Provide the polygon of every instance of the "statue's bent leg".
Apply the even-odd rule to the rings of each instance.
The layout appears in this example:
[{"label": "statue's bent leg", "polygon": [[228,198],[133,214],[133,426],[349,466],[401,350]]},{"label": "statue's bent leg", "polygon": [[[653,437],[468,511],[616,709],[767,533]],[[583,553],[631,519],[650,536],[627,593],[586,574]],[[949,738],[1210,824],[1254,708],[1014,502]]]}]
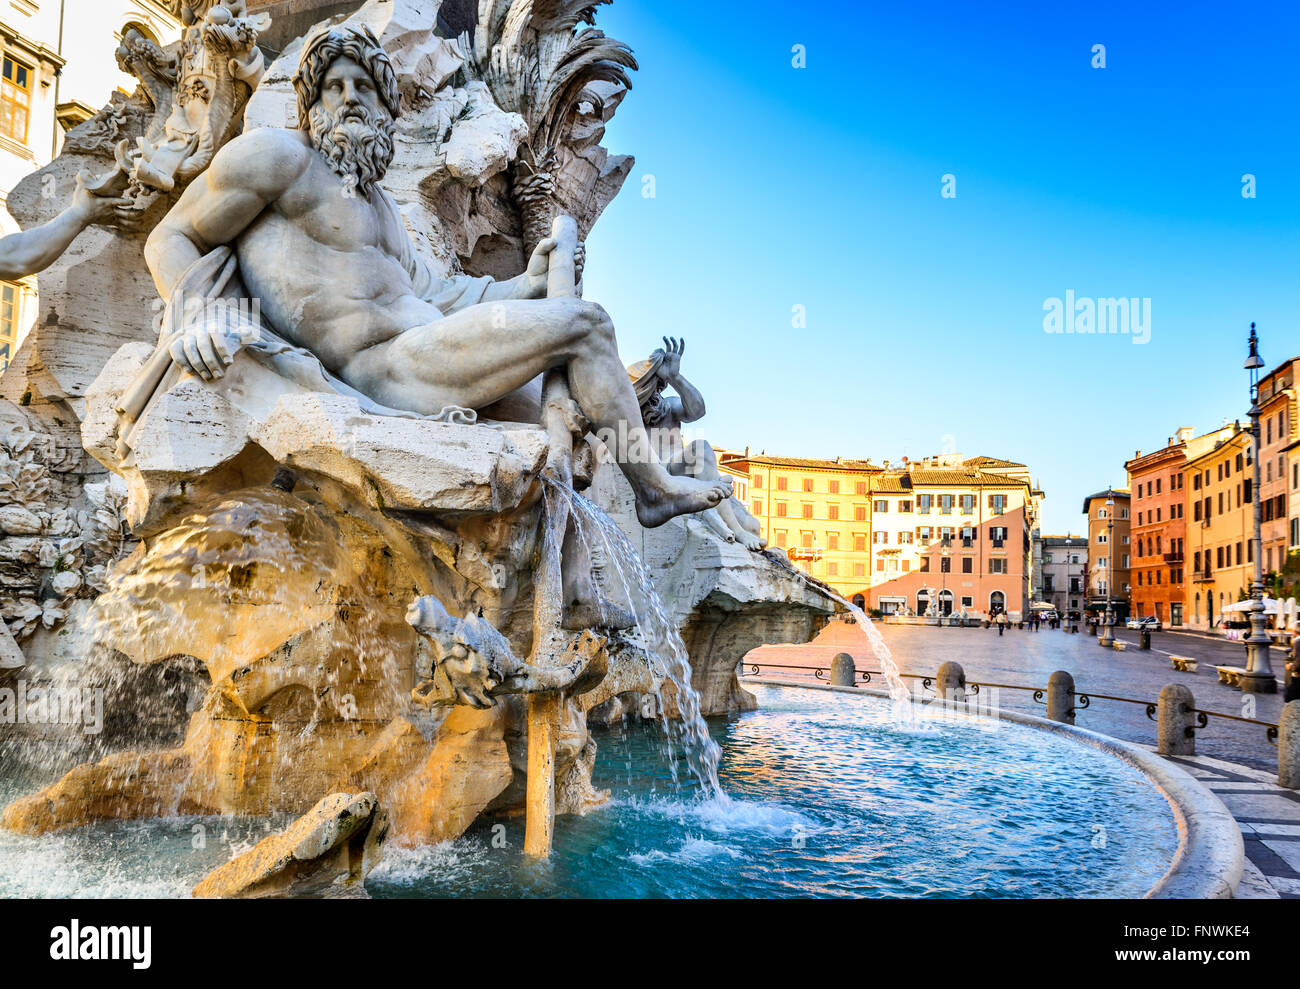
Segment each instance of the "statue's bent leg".
[{"label": "statue's bent leg", "polygon": [[410,330],[357,354],[342,371],[344,381],[385,405],[433,415],[450,405],[479,409],[503,398],[548,369],[567,366],[571,393],[598,432],[629,437],[628,451],[647,451],[639,456],[626,456],[618,462],[636,494],[638,518],[648,527],[660,525],[671,517],[715,507],[731,493],[730,480],[672,477],[651,451],[635,395],[618,353],[612,322],[601,307],[574,297],[539,300],[512,300],[479,304]]},{"label": "statue's bent leg", "polygon": [[[716,513],[727,528],[729,541],[738,541],[749,550],[758,551],[765,547],[766,543],[761,536],[761,528],[740,502],[734,498],[725,498],[718,504]],[[721,478],[715,451],[706,440],[694,440],[686,450],[685,460],[691,475],[703,480],[710,480]]]}]

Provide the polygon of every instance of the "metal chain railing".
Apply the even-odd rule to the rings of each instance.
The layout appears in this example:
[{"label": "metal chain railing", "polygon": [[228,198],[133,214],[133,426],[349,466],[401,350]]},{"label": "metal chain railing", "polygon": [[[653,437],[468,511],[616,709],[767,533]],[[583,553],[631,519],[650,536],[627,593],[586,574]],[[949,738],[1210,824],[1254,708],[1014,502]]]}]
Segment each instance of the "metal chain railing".
[{"label": "metal chain railing", "polygon": [[[1208,728],[1210,717],[1234,721],[1264,728],[1269,742],[1277,746],[1279,730],[1278,724],[1214,711],[1188,708],[1185,713],[1196,715],[1197,726],[1186,728],[1188,733]],[[1078,709],[1088,709],[1094,699],[1144,706],[1146,717],[1155,722],[1158,708],[1158,703],[1145,700],[1078,691],[1073,691]],[[742,673],[747,666],[751,675],[758,676],[762,668],[812,671],[815,679],[826,681],[829,667],[772,663],[744,660],[739,664]],[[966,692],[978,696],[980,687],[1032,692],[1034,702],[1045,705],[1046,687],[1041,687],[968,680],[965,684]],[[921,680],[923,690],[933,691],[934,675],[899,673],[902,678]],[[871,683],[874,675],[884,677],[881,671],[855,669],[855,677],[861,677],[861,684]]]}]

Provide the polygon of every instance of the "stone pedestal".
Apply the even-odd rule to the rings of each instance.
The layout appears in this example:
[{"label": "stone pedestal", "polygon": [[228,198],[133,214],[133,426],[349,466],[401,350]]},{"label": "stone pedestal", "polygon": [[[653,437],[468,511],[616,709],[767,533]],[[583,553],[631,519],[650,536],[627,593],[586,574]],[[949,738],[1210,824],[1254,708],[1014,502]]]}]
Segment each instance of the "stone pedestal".
[{"label": "stone pedestal", "polygon": [[837,686],[854,686],[856,679],[856,672],[853,657],[847,653],[842,652],[835,655],[832,660],[830,675],[831,684]]},{"label": "stone pedestal", "polygon": [[1239,681],[1239,687],[1243,693],[1276,694],[1278,689],[1276,678],[1272,675],[1266,675],[1246,673],[1241,675]]},{"label": "stone pedestal", "polygon": [[1049,677],[1046,700],[1047,708],[1047,719],[1063,723],[1075,724],[1074,698],[1075,686],[1071,673],[1063,671],[1055,671]]},{"label": "stone pedestal", "polygon": [[963,669],[959,663],[949,661],[942,664],[939,668],[935,678],[935,692],[942,699],[959,703],[963,703],[965,699],[966,676]]},{"label": "stone pedestal", "polygon": [[1300,789],[1300,701],[1291,701],[1284,706],[1279,721],[1278,754],[1278,781],[1281,786],[1293,789]]},{"label": "stone pedestal", "polygon": [[1162,689],[1158,701],[1157,752],[1162,755],[1195,755],[1194,717],[1191,712],[1195,706],[1194,696],[1188,688],[1179,684],[1169,684]]}]

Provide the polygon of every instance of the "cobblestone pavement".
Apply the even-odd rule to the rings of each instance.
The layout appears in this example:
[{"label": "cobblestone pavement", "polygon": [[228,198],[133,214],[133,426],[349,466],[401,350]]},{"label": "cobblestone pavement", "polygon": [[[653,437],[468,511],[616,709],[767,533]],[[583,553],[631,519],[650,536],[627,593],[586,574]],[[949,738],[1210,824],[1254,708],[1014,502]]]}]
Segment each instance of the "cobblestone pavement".
[{"label": "cobblestone pavement", "polygon": [[[1156,724],[1146,716],[1145,706],[1101,699],[1102,694],[1154,703],[1162,686],[1175,681],[1191,688],[1198,709],[1277,723],[1282,705],[1281,695],[1245,695],[1219,683],[1212,665],[1244,665],[1244,646],[1186,633],[1153,632],[1151,651],[1137,650],[1137,633],[1117,630],[1117,639],[1130,643],[1128,651],[1118,652],[1101,647],[1085,632],[1008,630],[1000,637],[995,629],[877,625],[902,673],[932,675],[943,661],[960,662],[969,681],[1042,688],[1053,670],[1065,670],[1073,675],[1077,691],[1095,695],[1089,707],[1076,711],[1076,724],[1154,749]],[[1210,717],[1208,727],[1197,730],[1197,756],[1174,759],[1219,796],[1240,824],[1248,859],[1239,897],[1300,898],[1300,793],[1276,786],[1277,751],[1262,727]],[[832,657],[842,651],[854,656],[855,668],[873,673],[871,686],[883,686],[879,663],[858,627],[837,621],[829,624],[811,644],[763,646],[746,655],[745,664],[760,663],[762,677],[811,680],[814,671],[780,666],[820,666],[827,678]],[[984,687],[980,702],[1041,715],[1046,711],[1029,690],[996,689],[995,700]],[[1170,654],[1195,657],[1202,663],[1196,674],[1172,671]],[[1282,652],[1271,652],[1272,665],[1280,680],[1284,666]],[[906,680],[913,691],[923,691],[920,680]]]},{"label": "cobblestone pavement", "polygon": [[1279,787],[1275,775],[1207,757],[1171,758],[1218,795],[1240,826],[1247,858],[1245,872],[1237,893],[1238,898],[1300,898],[1300,793]]}]

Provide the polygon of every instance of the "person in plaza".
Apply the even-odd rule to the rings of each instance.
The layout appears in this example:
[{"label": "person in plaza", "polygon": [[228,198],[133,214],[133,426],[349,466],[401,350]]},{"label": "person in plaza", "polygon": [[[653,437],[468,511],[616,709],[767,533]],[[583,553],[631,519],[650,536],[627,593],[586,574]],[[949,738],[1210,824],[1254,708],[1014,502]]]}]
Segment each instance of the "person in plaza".
[{"label": "person in plaza", "polygon": [[1300,700],[1300,628],[1292,629],[1292,634],[1288,659],[1286,665],[1286,674],[1284,700],[1288,703],[1295,700]]}]

